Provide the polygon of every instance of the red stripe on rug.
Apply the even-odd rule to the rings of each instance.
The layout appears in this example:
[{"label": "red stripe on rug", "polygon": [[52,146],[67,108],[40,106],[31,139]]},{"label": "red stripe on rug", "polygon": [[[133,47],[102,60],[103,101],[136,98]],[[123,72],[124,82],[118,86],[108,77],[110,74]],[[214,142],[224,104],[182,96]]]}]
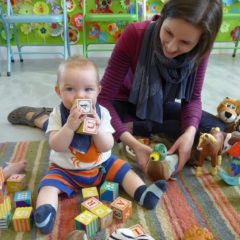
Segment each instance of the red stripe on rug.
[{"label": "red stripe on rug", "polygon": [[[202,182],[203,182],[204,186],[209,192],[214,200],[214,203],[219,207],[217,208],[221,210],[221,212],[228,221],[230,226],[233,228],[236,233],[240,236],[240,220],[239,215],[233,208],[231,204],[225,196],[224,194],[210,175],[207,175],[203,178],[201,178]],[[214,192],[213,190],[214,187]]]},{"label": "red stripe on rug", "polygon": [[17,143],[15,147],[15,151],[14,151],[12,156],[11,157],[10,163],[11,162],[18,162],[18,161],[23,159],[26,155],[27,150],[28,148],[29,142],[21,142]]},{"label": "red stripe on rug", "polygon": [[185,197],[180,190],[176,182],[171,182],[170,181],[168,190],[166,194],[168,198],[169,203],[170,203],[169,207],[171,207],[172,211],[174,211],[177,220],[180,228],[181,228],[181,232],[180,233],[179,231],[177,235],[181,237],[185,231],[187,229],[191,226],[195,224],[196,226],[198,223],[198,221],[192,211],[191,207],[189,206],[187,201]]}]

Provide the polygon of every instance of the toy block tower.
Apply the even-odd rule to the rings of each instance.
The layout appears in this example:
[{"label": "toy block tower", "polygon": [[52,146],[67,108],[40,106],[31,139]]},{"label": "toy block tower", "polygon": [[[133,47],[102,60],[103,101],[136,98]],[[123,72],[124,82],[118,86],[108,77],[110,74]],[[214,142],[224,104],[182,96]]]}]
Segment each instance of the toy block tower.
[{"label": "toy block tower", "polygon": [[119,187],[118,183],[113,182],[105,181],[100,188],[100,200],[105,201],[111,202],[118,197]]},{"label": "toy block tower", "polygon": [[14,213],[12,221],[13,221],[13,226],[15,231],[18,232],[27,232],[31,230],[31,227],[33,219],[33,211],[32,207],[19,207],[21,208],[16,208]]},{"label": "toy block tower", "polygon": [[86,200],[92,197],[94,197],[98,199],[99,198],[98,191],[96,187],[91,187],[87,188],[83,188],[82,191],[82,195],[84,200]]},{"label": "toy block tower", "polygon": [[112,209],[103,204],[100,204],[91,210],[95,215],[99,217],[99,226],[101,230],[105,228],[111,224],[113,220],[113,213]]},{"label": "toy block tower", "polygon": [[128,200],[121,197],[116,198],[111,204],[112,210],[113,208],[113,216],[117,219],[123,222],[124,222],[131,216],[132,212],[132,202]]},{"label": "toy block tower", "polygon": [[12,193],[15,192],[20,191],[25,187],[26,181],[25,183],[26,179],[26,175],[24,174],[15,174],[11,175],[7,180],[7,184],[6,182],[7,187],[7,191]]},{"label": "toy block tower", "polygon": [[101,202],[97,199],[94,197],[92,197],[90,198],[85,201],[81,203],[81,211],[83,212],[84,210],[93,211],[91,210],[97,206],[102,204],[102,202]]},{"label": "toy block tower", "polygon": [[31,191],[24,191],[20,192],[16,192],[14,195],[14,199],[15,205],[17,207],[26,207],[31,206],[32,202]]},{"label": "toy block tower", "polygon": [[77,230],[84,230],[87,234],[89,238],[93,237],[97,232],[99,228],[98,218],[96,215],[89,211],[85,210],[85,211],[78,215],[75,219],[75,226]]}]

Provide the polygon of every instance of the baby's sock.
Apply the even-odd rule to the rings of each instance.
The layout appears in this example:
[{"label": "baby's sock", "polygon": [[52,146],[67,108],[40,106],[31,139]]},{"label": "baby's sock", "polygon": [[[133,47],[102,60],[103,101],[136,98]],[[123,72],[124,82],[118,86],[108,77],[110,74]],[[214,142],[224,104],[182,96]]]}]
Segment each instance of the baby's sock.
[{"label": "baby's sock", "polygon": [[48,204],[44,204],[37,208],[34,214],[35,223],[41,233],[45,234],[49,234],[52,230],[54,226],[56,214],[56,210],[55,209],[52,205]]},{"label": "baby's sock", "polygon": [[135,193],[134,194],[134,200],[138,202],[139,204],[148,209],[154,209],[158,203],[158,202],[162,195],[167,189],[167,185],[165,181],[163,180],[158,180],[149,186],[143,185],[136,189]]}]

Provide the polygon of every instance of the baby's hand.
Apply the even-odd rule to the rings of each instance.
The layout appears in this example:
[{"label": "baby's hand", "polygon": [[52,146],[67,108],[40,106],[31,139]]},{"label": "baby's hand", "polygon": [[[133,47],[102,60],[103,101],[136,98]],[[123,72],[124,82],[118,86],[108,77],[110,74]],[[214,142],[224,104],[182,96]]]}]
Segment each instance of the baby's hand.
[{"label": "baby's hand", "polygon": [[97,108],[93,107],[93,112],[92,117],[95,119],[97,128],[99,127],[101,119],[100,121],[100,119],[96,111],[96,109]]},{"label": "baby's hand", "polygon": [[67,120],[67,124],[70,129],[74,131],[75,131],[79,128],[80,124],[84,121],[85,115],[82,114],[82,110],[81,108],[76,106],[77,105],[73,105],[70,111],[70,113]]}]

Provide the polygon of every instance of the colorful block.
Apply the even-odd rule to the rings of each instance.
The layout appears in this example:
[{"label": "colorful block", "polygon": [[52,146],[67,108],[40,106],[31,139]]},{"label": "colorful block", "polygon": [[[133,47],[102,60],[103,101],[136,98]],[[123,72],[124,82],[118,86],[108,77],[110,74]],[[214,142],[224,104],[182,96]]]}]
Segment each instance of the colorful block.
[{"label": "colorful block", "polygon": [[84,200],[85,198],[85,200],[92,197],[99,198],[98,191],[96,187],[91,187],[89,188],[83,188],[82,190],[82,194]]},{"label": "colorful block", "polygon": [[92,99],[76,99],[75,101],[77,106],[80,107],[81,107],[82,111],[82,114],[93,114],[92,103]]},{"label": "colorful block", "polygon": [[137,237],[141,235],[146,234],[146,233],[143,228],[140,224],[137,224],[129,228],[133,231],[133,232],[136,238]]},{"label": "colorful block", "polygon": [[8,228],[11,221],[11,212],[8,212],[4,217],[0,219],[0,229],[7,229]]},{"label": "colorful block", "polygon": [[31,207],[19,207],[21,208],[16,208],[14,213],[12,221],[13,221],[13,227],[16,232],[27,232],[31,230],[31,227],[33,219],[33,208]]},{"label": "colorful block", "polygon": [[94,197],[92,197],[90,198],[85,201],[81,203],[81,211],[84,212],[82,211],[86,210],[90,211],[97,206],[98,205],[103,203],[101,202],[97,199]]},{"label": "colorful block", "polygon": [[32,204],[32,200],[31,191],[23,191],[21,192],[17,192],[14,194],[14,198],[15,206],[18,207],[24,207],[31,206]]},{"label": "colorful block", "polygon": [[100,188],[100,200],[105,201],[111,202],[118,197],[119,190],[119,186],[118,183],[113,182],[105,181]]},{"label": "colorful block", "polygon": [[8,178],[6,183],[7,187],[7,191],[10,192],[15,192],[20,191],[25,187],[26,183],[26,175],[24,174],[14,174],[12,175]]},{"label": "colorful block", "polygon": [[4,197],[4,195],[5,197],[7,192],[6,191],[6,187],[4,183],[2,182],[0,182],[0,203],[3,203]]},{"label": "colorful block", "polygon": [[111,203],[111,206],[113,210],[113,215],[115,218],[124,222],[131,216],[132,212],[132,202],[124,198],[120,197],[119,197]]},{"label": "colorful block", "polygon": [[4,168],[0,167],[0,182],[4,183],[5,181],[5,179],[3,173],[3,169]]},{"label": "colorful block", "polygon": [[82,134],[90,134],[88,135],[96,134],[97,132],[98,127],[97,124],[96,119],[90,117],[86,117],[83,122],[77,130],[76,132]]},{"label": "colorful block", "polygon": [[89,211],[85,210],[85,211],[78,215],[75,219],[75,228],[78,230],[84,230],[88,236],[90,238],[96,234],[99,228],[98,217],[94,214]]},{"label": "colorful block", "polygon": [[112,223],[113,219],[113,213],[112,209],[103,204],[100,204],[91,210],[95,215],[99,217],[99,226],[101,230],[104,229]]},{"label": "colorful block", "polygon": [[5,195],[3,199],[3,201],[4,202],[0,203],[0,219],[3,219],[11,210],[11,200],[9,195]]}]

